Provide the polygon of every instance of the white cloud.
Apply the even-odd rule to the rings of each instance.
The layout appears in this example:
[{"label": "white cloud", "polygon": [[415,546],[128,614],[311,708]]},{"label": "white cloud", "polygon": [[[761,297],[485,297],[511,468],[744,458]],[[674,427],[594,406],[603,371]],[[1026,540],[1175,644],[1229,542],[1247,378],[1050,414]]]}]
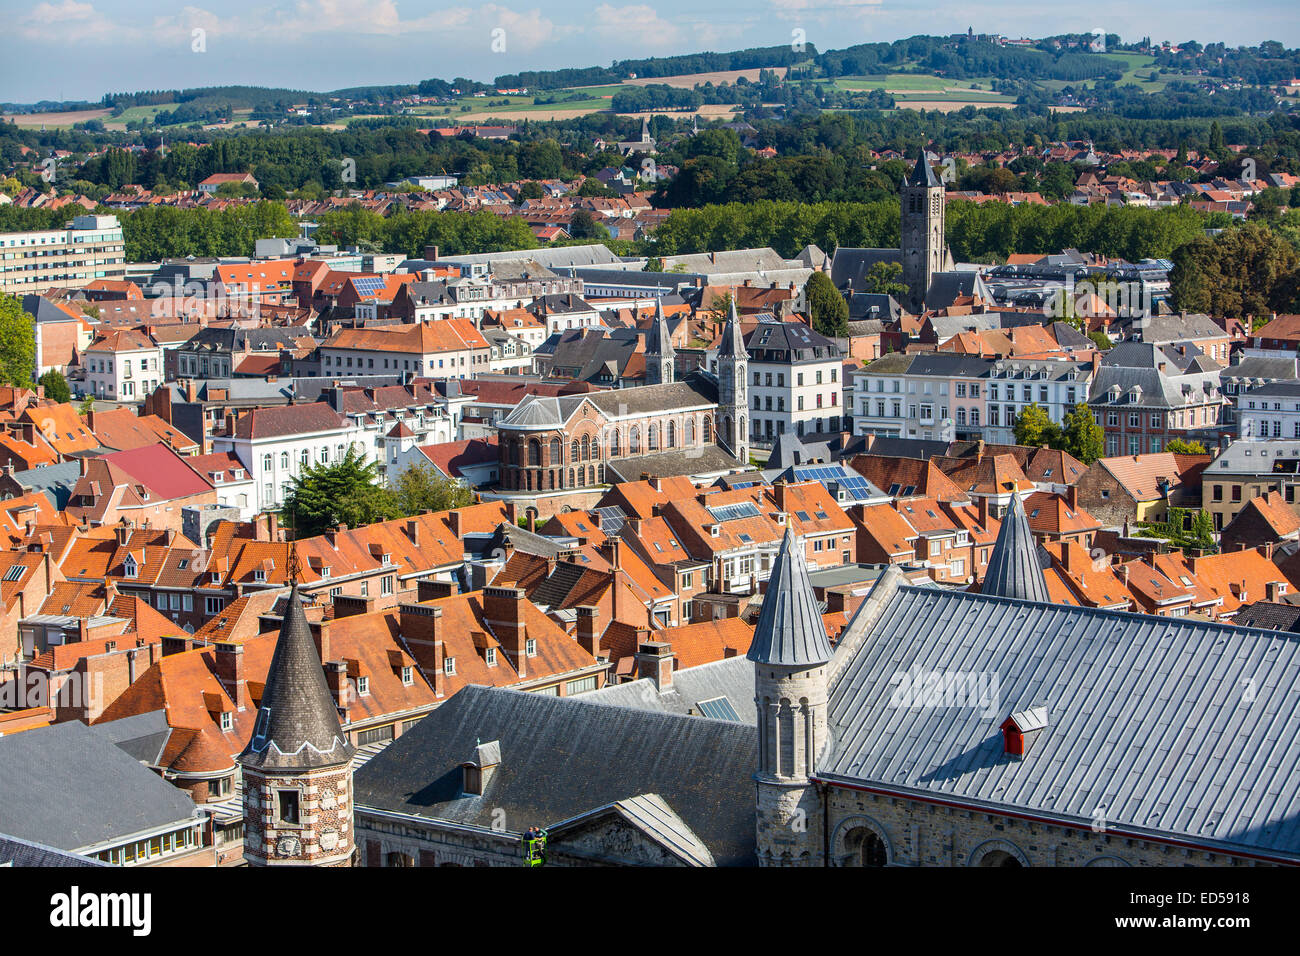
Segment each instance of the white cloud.
[{"label": "white cloud", "polygon": [[617,7],[603,3],[593,11],[592,33],[600,39],[625,44],[635,44],[654,48],[676,46],[691,36],[684,36],[683,30],[676,23],[660,18],[655,9],[647,5],[632,5]]}]

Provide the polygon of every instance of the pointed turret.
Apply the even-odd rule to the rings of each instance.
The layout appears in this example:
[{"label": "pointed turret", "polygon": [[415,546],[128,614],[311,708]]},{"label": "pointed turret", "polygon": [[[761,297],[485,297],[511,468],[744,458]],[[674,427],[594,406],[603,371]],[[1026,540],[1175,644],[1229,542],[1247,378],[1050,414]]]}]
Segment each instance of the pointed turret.
[{"label": "pointed turret", "polygon": [[829,662],[832,653],[817,599],[811,586],[801,540],[788,525],[772,571],[747,658],[758,664],[774,664],[791,667],[811,667]]},{"label": "pointed turret", "polygon": [[942,187],[942,183],[935,174],[927,158],[926,151],[923,146],[919,152],[917,161],[908,179],[908,186],[924,187],[928,188],[935,187]]},{"label": "pointed turret", "polygon": [[270,665],[252,737],[239,758],[244,767],[254,767],[267,772],[302,770],[347,764],[352,758],[353,749],[341,727],[337,707],[325,678],[321,660],[300,602],[296,581],[291,588],[283,621]]},{"label": "pointed turret", "polygon": [[665,384],[675,380],[675,352],[671,340],[671,336],[663,310],[661,298],[656,298],[656,314],[647,335],[646,350],[646,384]]},{"label": "pointed turret", "polygon": [[998,536],[987,566],[985,577],[981,586],[981,593],[1042,603],[1052,603],[1043,572],[1037,557],[1037,546],[1019,497],[1013,495],[1010,506],[1004,514]]},{"label": "pointed turret", "polygon": [[719,358],[726,357],[747,359],[748,355],[743,339],[735,302],[733,297],[730,303],[729,315],[723,332],[718,354]]}]

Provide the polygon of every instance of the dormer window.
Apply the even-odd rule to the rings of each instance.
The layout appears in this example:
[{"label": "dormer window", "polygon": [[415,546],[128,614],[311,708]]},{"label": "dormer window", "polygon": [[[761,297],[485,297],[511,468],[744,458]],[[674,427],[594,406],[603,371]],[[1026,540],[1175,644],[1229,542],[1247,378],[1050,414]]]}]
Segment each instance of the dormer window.
[{"label": "dormer window", "polygon": [[136,578],[138,574],[138,567],[135,561],[128,555],[123,564],[123,573],[125,577],[132,578]]},{"label": "dormer window", "polygon": [[221,713],[219,722],[221,731],[223,732],[227,732],[231,730],[233,726],[232,714],[227,711]]},{"label": "dormer window", "polygon": [[215,571],[210,573],[210,583],[215,584],[220,584],[220,573]]},{"label": "dormer window", "polygon": [[536,639],[528,638],[525,643],[525,652],[526,656],[531,657],[536,655]]},{"label": "dormer window", "polygon": [[448,676],[452,676],[456,674],[455,663],[455,657],[447,657],[444,661],[444,674]]},{"label": "dormer window", "polygon": [[495,667],[497,663],[497,654],[495,648],[490,647],[485,650],[485,664],[490,667]]},{"label": "dormer window", "polygon": [[359,696],[368,696],[369,692],[369,676],[359,676],[357,680],[357,688]]},{"label": "dormer window", "polygon": [[254,580],[259,583],[264,583],[266,580],[266,572],[262,569],[256,569],[254,572]]},{"label": "dormer window", "polygon": [[413,682],[413,668],[409,666],[403,666],[401,670],[401,678],[403,686],[410,686]]}]

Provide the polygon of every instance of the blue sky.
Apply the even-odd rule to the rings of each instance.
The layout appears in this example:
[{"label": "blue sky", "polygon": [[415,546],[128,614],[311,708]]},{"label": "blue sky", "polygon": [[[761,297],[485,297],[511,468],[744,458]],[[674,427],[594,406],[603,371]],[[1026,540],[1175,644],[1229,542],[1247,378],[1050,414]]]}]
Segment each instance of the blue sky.
[{"label": "blue sky", "polygon": [[[822,50],[925,33],[944,34],[966,30],[1032,36],[1103,29],[1130,39],[1222,41],[1234,45],[1272,39],[1300,47],[1300,19],[1293,0],[1259,0],[1249,6],[1179,0],[1102,0],[1089,4],[1011,0],[989,4],[964,0],[751,0],[743,4],[690,0],[627,3],[620,0],[513,0],[489,3],[411,0],[171,0],[0,0],[0,101],[28,102],[40,99],[97,99],[103,92],[234,84],[321,90],[371,84],[406,83],[433,76],[484,79],[525,69],[605,65],[616,59],[788,43],[797,28]],[[503,30],[504,50],[493,52],[494,30]]]}]

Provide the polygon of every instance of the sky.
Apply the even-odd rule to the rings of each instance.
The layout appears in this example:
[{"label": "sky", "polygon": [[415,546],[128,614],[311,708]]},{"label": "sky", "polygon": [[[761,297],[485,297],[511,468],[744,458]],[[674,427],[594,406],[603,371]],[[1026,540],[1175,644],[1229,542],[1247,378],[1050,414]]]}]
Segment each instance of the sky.
[{"label": "sky", "polygon": [[430,77],[486,79],[523,70],[608,65],[614,60],[790,43],[801,35],[822,50],[928,33],[937,35],[974,30],[1017,37],[1104,31],[1130,41],[1149,35],[1155,40],[1255,44],[1267,38],[1300,47],[1300,14],[1293,0],[1255,0],[1247,17],[1238,5],[1190,0],[1097,0],[1086,5],[1055,0],[748,0],[744,4],[699,0],[660,0],[628,3],[617,0],[516,0],[508,3],[442,2],[431,0],[195,0],[187,6],[165,0],[0,0],[0,103],[51,100],[98,100],[104,93],[234,84],[324,91],[354,86],[411,83]]}]

